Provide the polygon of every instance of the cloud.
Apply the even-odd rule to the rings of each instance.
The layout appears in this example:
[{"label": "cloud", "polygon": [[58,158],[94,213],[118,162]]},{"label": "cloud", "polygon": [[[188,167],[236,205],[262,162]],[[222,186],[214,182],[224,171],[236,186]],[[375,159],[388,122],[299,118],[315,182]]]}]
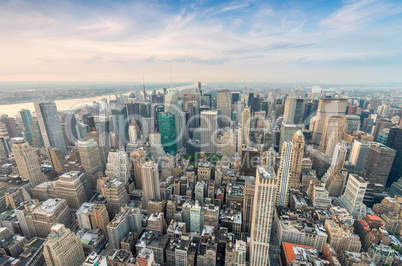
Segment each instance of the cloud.
[{"label": "cloud", "polygon": [[46,58],[40,57],[35,60],[40,61],[46,63],[51,63],[55,62],[55,59],[51,58]]},{"label": "cloud", "polygon": [[234,10],[239,9],[246,7],[247,7],[251,4],[247,3],[238,4],[236,3],[231,3],[230,5],[226,6],[221,9],[221,13],[224,13],[225,12]]},{"label": "cloud", "polygon": [[97,55],[95,55],[89,58],[84,60],[85,63],[90,64],[94,64],[99,63],[102,59],[102,57]]}]

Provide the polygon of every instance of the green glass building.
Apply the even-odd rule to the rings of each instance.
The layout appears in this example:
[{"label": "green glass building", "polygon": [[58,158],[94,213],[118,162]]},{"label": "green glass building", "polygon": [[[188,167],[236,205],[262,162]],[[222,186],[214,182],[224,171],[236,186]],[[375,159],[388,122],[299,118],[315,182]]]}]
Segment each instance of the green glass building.
[{"label": "green glass building", "polygon": [[163,112],[158,114],[159,130],[161,137],[162,146],[165,152],[171,154],[171,155],[175,155],[177,150],[176,143],[176,138],[175,119],[175,115],[170,112]]}]

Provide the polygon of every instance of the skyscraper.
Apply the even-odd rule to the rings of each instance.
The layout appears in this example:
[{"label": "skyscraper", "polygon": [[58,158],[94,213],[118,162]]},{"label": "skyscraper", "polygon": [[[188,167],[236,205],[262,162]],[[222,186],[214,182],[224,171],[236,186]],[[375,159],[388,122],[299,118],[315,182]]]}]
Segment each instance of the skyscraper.
[{"label": "skyscraper", "polygon": [[329,117],[325,118],[325,121],[321,139],[320,144],[320,148],[324,151],[326,150],[329,139],[334,133],[338,133],[335,135],[337,136],[337,140],[335,140],[335,146],[342,139],[342,135],[345,131],[346,127],[346,120],[344,117],[338,116],[332,116],[334,117]]},{"label": "skyscraper", "polygon": [[250,127],[250,109],[247,107],[245,107],[242,113],[241,120],[241,126],[242,144],[244,144],[249,145]]},{"label": "skyscraper", "polygon": [[110,151],[109,154],[108,158],[108,162],[106,166],[105,174],[109,177],[113,179],[113,178],[117,178],[117,179],[125,184],[127,184],[131,178],[131,168],[130,161],[127,154],[124,150],[121,149],[117,151]]},{"label": "skyscraper", "polygon": [[354,172],[357,173],[362,173],[364,168],[365,164],[367,158],[371,143],[363,140],[354,140],[350,154],[349,159],[350,163],[354,166]]},{"label": "skyscraper", "polygon": [[175,115],[174,115],[170,112],[163,112],[158,114],[159,130],[159,131],[161,135],[161,140],[164,151],[169,154],[174,155],[176,154],[176,140],[175,119]]},{"label": "skyscraper", "polygon": [[85,257],[83,248],[81,242],[80,237],[75,235],[75,233],[71,231],[62,224],[56,224],[51,227],[51,233],[48,237],[45,243],[43,252],[45,259],[47,265],[51,266],[74,265],[81,265],[85,261]]},{"label": "skyscraper", "polygon": [[291,172],[290,187],[293,188],[299,189],[300,188],[300,184],[301,168],[304,152],[305,139],[301,130],[298,130],[294,135],[292,140],[293,148],[293,155],[291,167]]},{"label": "skyscraper", "polygon": [[137,189],[141,189],[143,188],[142,184],[141,169],[142,164],[145,163],[146,158],[146,154],[142,147],[138,149],[134,150],[132,154],[133,164],[134,173],[135,177],[135,185]]},{"label": "skyscraper", "polygon": [[217,109],[221,109],[221,122],[223,126],[228,126],[230,125],[231,117],[231,95],[230,90],[226,89],[224,89],[217,92]]},{"label": "skyscraper", "polygon": [[284,142],[282,147],[281,158],[277,176],[278,176],[277,191],[275,199],[275,206],[280,206],[287,207],[289,200],[289,187],[292,176],[291,168],[293,159],[293,142]]},{"label": "skyscraper", "polygon": [[363,203],[363,201],[366,190],[368,184],[363,178],[359,176],[354,174],[350,174],[347,182],[344,194],[337,198],[334,203],[339,206],[346,208],[349,212],[355,219],[359,218],[362,219],[366,214],[366,207]]},{"label": "skyscraper", "polygon": [[141,167],[141,172],[143,192],[143,206],[147,206],[148,201],[151,199],[160,198],[160,185],[158,167],[153,161],[149,161],[144,163]]},{"label": "skyscraper", "polygon": [[28,141],[31,146],[32,144],[33,138],[32,127],[31,129],[32,120],[32,116],[30,111],[26,109],[22,109],[20,112],[20,114],[23,124],[24,130],[23,135],[25,139],[26,140]]},{"label": "skyscraper", "polygon": [[75,171],[70,171],[72,172],[62,174],[56,182],[55,186],[56,192],[57,197],[60,198],[65,199],[70,209],[75,210],[79,209],[82,203],[83,203],[87,200],[85,190],[80,178],[80,176],[85,174]]},{"label": "skyscraper", "polygon": [[100,157],[98,145],[93,139],[85,139],[83,140],[78,140],[76,145],[78,148],[81,160],[82,166],[83,166],[88,179],[91,183],[93,191],[97,186],[98,173],[102,172],[103,168]]},{"label": "skyscraper", "polygon": [[168,93],[165,97],[165,112],[171,112],[173,116],[174,114],[175,123],[175,127],[177,143],[176,142],[177,149],[181,149],[182,147],[182,127],[180,118],[180,109],[178,103],[178,91],[179,90],[175,89],[172,92]]},{"label": "skyscraper", "polygon": [[218,112],[213,110],[209,110],[211,111],[205,111],[201,112],[201,150],[206,152],[204,153],[212,153],[212,154],[216,153],[216,142],[218,126]]},{"label": "skyscraper", "polygon": [[345,116],[346,109],[348,101],[347,99],[323,98],[325,99],[320,99],[317,111],[317,115],[316,115],[314,120],[313,129],[310,128],[310,130],[313,130],[313,142],[316,144],[320,144],[324,128],[325,120],[328,117],[338,116],[343,117]]},{"label": "skyscraper", "polygon": [[396,150],[396,154],[387,183],[388,186],[392,184],[393,182],[397,182],[400,177],[401,177],[402,169],[402,126],[398,126],[400,127],[394,127],[390,129],[390,132],[387,141],[386,145],[391,148],[395,150]]},{"label": "skyscraper", "polygon": [[255,187],[251,229],[250,256],[251,266],[264,266],[269,264],[269,247],[271,232],[273,217],[275,195],[277,191],[277,180],[273,170],[269,168],[258,167],[256,172]]},{"label": "skyscraper", "polygon": [[47,181],[46,176],[42,172],[36,155],[33,149],[27,141],[21,141],[14,142],[13,147],[13,152],[18,169],[22,179],[29,180],[33,187],[39,185],[39,184]]},{"label": "skyscraper", "polygon": [[109,216],[105,204],[86,203],[88,202],[82,204],[80,208],[77,210],[76,215],[78,222],[80,228],[85,228],[94,230],[99,229],[107,236],[107,226],[109,222]]},{"label": "skyscraper", "polygon": [[54,102],[40,102],[34,104],[36,113],[38,120],[44,144],[46,148],[54,147],[59,148],[63,152],[67,151],[65,142],[64,140],[59,117],[56,105]]},{"label": "skyscraper", "polygon": [[363,172],[363,178],[371,183],[377,183],[381,184],[385,186],[387,182],[390,171],[396,154],[396,151],[382,144],[378,143],[373,143],[370,147],[367,158],[365,166]]}]

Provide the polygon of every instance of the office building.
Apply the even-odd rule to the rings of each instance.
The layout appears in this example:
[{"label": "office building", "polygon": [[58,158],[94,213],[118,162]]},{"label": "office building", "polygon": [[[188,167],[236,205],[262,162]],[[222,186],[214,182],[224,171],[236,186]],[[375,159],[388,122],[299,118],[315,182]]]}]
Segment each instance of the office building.
[{"label": "office building", "polygon": [[100,156],[98,144],[92,139],[85,139],[83,140],[78,140],[76,144],[78,148],[81,161],[83,167],[87,178],[90,182],[93,190],[97,187],[97,181],[99,173],[102,173],[103,169]]},{"label": "office building", "polygon": [[156,165],[153,161],[149,161],[144,163],[141,167],[142,187],[143,193],[142,202],[144,207],[146,207],[149,200],[154,198],[159,199],[160,197],[160,184],[158,168],[157,163]]},{"label": "office building", "polygon": [[370,148],[371,142],[369,142],[362,140],[354,140],[352,146],[352,147],[349,158],[350,163],[354,166],[354,172],[357,173],[363,173],[363,171]]},{"label": "office building", "polygon": [[221,110],[221,120],[222,126],[229,126],[231,121],[231,95],[230,90],[224,89],[217,92],[217,109]]},{"label": "office building", "polygon": [[142,226],[141,213],[140,209],[135,207],[124,205],[119,213],[112,220],[107,226],[107,230],[111,248],[116,249],[120,249],[120,243],[123,238],[131,231],[135,230],[138,232],[142,232]]},{"label": "office building", "polygon": [[175,155],[177,150],[176,141],[176,136],[175,115],[170,112],[163,112],[158,114],[159,131],[161,135],[161,138],[162,146],[165,152],[172,155]]},{"label": "office building", "polygon": [[289,189],[290,181],[292,177],[291,167],[293,159],[293,142],[284,142],[281,155],[281,159],[279,167],[277,177],[278,175],[277,192],[275,198],[275,206],[280,206],[287,207],[289,200]]},{"label": "office building", "polygon": [[388,147],[379,143],[373,143],[370,147],[367,158],[365,166],[363,172],[363,176],[365,180],[371,183],[377,183],[381,184],[385,186],[396,154],[395,150]]},{"label": "office building", "polygon": [[300,98],[290,97],[286,99],[283,117],[283,121],[285,121],[292,124],[298,124],[302,122],[303,115],[305,103],[306,100]]},{"label": "office building", "polygon": [[59,179],[55,183],[56,196],[61,199],[65,199],[70,209],[74,210],[78,210],[82,204],[87,200],[86,194],[81,179],[81,175],[85,174],[77,171],[73,171],[71,172],[65,173],[59,176]]},{"label": "office building", "polygon": [[377,119],[375,123],[375,126],[373,132],[374,140],[377,141],[377,139],[381,131],[382,130],[386,128],[391,128],[392,126],[392,121],[388,119]]},{"label": "office building", "polygon": [[[336,139],[332,141],[336,144],[342,139],[343,132],[344,134],[346,127],[346,121],[345,117],[337,116],[332,116],[334,117],[329,117],[325,118],[325,121],[321,139],[320,144],[320,149],[324,151],[328,150],[327,149],[327,146],[330,140],[330,136],[331,138],[335,132]],[[332,153],[328,153],[326,154],[330,154]]]},{"label": "office building", "polygon": [[135,178],[135,185],[137,189],[141,189],[143,188],[142,183],[141,170],[141,166],[145,163],[146,159],[146,154],[143,148],[140,148],[133,151],[132,156],[133,166]]},{"label": "office building", "polygon": [[251,120],[250,109],[247,107],[245,107],[242,113],[241,120],[241,143],[246,145],[247,147],[249,144],[250,138],[249,140],[250,134],[250,126]]},{"label": "office building", "polygon": [[13,152],[21,178],[24,180],[29,180],[33,187],[39,185],[39,184],[47,181],[47,177],[42,173],[37,157],[33,149],[27,141],[20,140],[13,143]]},{"label": "office building", "polygon": [[106,166],[105,175],[112,179],[117,177],[117,179],[125,184],[128,184],[130,179],[131,179],[131,166],[130,161],[127,154],[124,150],[121,149],[117,151],[110,151],[109,154],[108,158],[108,162]]},{"label": "office building", "polygon": [[348,132],[352,133],[360,130],[361,120],[360,122],[360,117],[356,115],[347,115],[345,116],[346,120],[346,126],[345,131]]},{"label": "office building", "polygon": [[78,222],[80,228],[87,229],[95,230],[100,229],[107,237],[107,226],[109,223],[109,216],[105,205],[101,204],[94,203],[90,203],[84,202],[80,207],[75,214],[77,218]]},{"label": "office building", "polygon": [[201,112],[201,150],[205,152],[206,153],[215,154],[216,152],[216,142],[218,126],[218,111],[215,111],[211,110],[209,111],[205,111]]},{"label": "office building", "polygon": [[63,152],[67,151],[65,142],[63,136],[60,120],[56,106],[55,102],[40,102],[34,104],[37,117],[45,147],[48,148],[52,147],[59,148]]},{"label": "office building", "polygon": [[113,180],[107,180],[107,182],[101,186],[101,191],[103,196],[106,200],[107,201],[106,206],[107,209],[110,217],[113,217],[120,211],[121,207],[129,202],[129,197],[126,190],[124,183],[121,182],[116,179],[111,179]]},{"label": "office building", "polygon": [[66,162],[65,156],[63,152],[60,149],[56,148],[48,148],[47,151],[49,159],[51,164],[52,170],[53,171],[59,174],[62,172],[63,168],[63,166]]},{"label": "office building", "polygon": [[339,206],[347,209],[350,214],[356,219],[361,218],[366,215],[366,207],[363,203],[364,196],[367,188],[368,183],[360,176],[354,174],[350,174],[347,182],[344,194],[337,198],[334,203]]},{"label": "office building", "polygon": [[26,109],[22,109],[19,113],[23,124],[23,130],[24,128],[23,135],[24,139],[29,142],[30,145],[33,145],[33,134],[31,124],[32,126],[32,116],[30,111]]},{"label": "office building", "polygon": [[255,184],[255,178],[253,177],[247,177],[245,181],[244,189],[243,214],[243,223],[242,221],[243,227],[243,232],[244,232],[248,235],[250,234],[252,221],[253,205],[254,200]]},{"label": "office building", "polygon": [[81,265],[85,261],[85,257],[83,248],[81,244],[80,238],[62,224],[56,224],[51,227],[51,231],[44,245],[44,250],[43,252],[46,263],[46,265],[51,266],[74,265]]},{"label": "office building", "polygon": [[286,122],[282,122],[280,130],[279,151],[278,149],[279,153],[280,151],[281,153],[283,144],[286,140],[288,142],[292,141],[293,138],[296,132],[303,129],[302,128],[301,125],[297,125],[288,123]]},{"label": "office building", "polygon": [[326,119],[331,117],[336,116],[344,117],[346,110],[348,100],[340,98],[339,99],[331,98],[324,98],[320,100],[318,105],[317,114],[313,121],[312,128],[309,128],[310,131],[313,131],[313,142],[318,145],[321,141],[322,136],[323,134],[324,126]]},{"label": "office building", "polygon": [[294,135],[292,140],[293,148],[291,168],[291,172],[290,187],[293,188],[299,189],[300,187],[302,162],[304,154],[304,151],[305,139],[301,130],[298,130]]},{"label": "office building", "polygon": [[396,153],[392,167],[389,176],[387,183],[387,186],[390,186],[393,182],[397,182],[400,179],[402,170],[402,127],[400,126],[398,127],[392,127],[389,134],[386,145],[396,151]]},{"label": "office building", "polygon": [[255,266],[264,266],[268,264],[269,256],[269,247],[272,223],[273,218],[275,195],[277,191],[277,179],[272,169],[259,167],[258,166],[256,175],[255,184],[254,202],[253,207],[252,216],[250,248],[250,265]]}]

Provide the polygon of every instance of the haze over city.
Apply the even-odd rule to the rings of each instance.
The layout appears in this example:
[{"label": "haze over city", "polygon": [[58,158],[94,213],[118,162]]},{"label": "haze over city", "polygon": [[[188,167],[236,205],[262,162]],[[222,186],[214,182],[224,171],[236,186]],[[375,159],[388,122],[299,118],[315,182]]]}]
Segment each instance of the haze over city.
[{"label": "haze over city", "polygon": [[175,82],[213,81],[306,82],[337,83],[384,83],[401,82],[402,64],[402,3],[398,1],[361,0],[341,1],[117,1],[1,1],[0,18],[1,57],[0,68],[0,81],[139,81],[165,82],[170,81],[170,68]]}]

